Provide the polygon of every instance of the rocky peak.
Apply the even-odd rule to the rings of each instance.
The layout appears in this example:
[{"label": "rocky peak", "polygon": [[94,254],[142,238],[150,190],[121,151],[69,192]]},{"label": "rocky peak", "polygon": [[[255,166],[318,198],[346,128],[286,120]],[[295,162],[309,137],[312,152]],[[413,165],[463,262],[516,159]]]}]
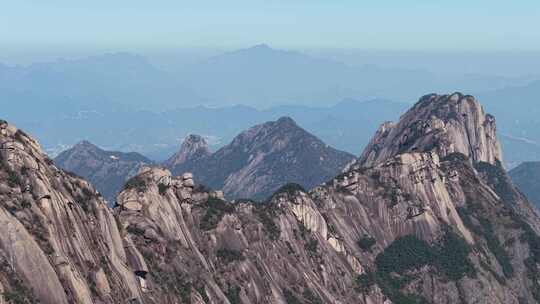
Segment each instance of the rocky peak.
[{"label": "rocky peak", "polygon": [[241,146],[248,149],[259,149],[261,148],[275,150],[283,149],[289,145],[294,143],[294,140],[304,139],[317,146],[321,144],[324,145],[321,140],[320,140],[302,128],[290,117],[284,116],[275,121],[270,121],[253,127],[241,133],[233,139],[232,146]]},{"label": "rocky peak", "polygon": [[359,162],[364,166],[373,166],[398,154],[409,152],[428,152],[433,151],[442,157],[455,152],[461,153],[467,156],[475,163],[484,162],[496,165],[502,163],[502,154],[499,142],[496,135],[496,126],[494,117],[485,113],[479,102],[472,96],[456,93],[449,95],[439,95],[433,94],[424,96],[408,111],[403,115],[397,123],[385,123],[380,127],[375,136],[364,151]]},{"label": "rocky peak", "polygon": [[277,126],[288,127],[297,126],[296,122],[290,117],[286,116],[282,116],[284,117],[280,117],[275,123]]},{"label": "rocky peak", "polygon": [[138,153],[132,152],[127,153],[115,151],[106,151],[91,143],[85,140],[80,142],[71,148],[59,154],[54,161],[61,168],[74,173],[89,180],[103,195],[107,201],[111,204],[115,201],[115,197],[127,179],[135,175],[141,166],[152,164],[150,160]]},{"label": "rocky peak", "polygon": [[86,148],[95,148],[97,149],[98,147],[87,140],[83,140],[74,145],[74,148],[81,148],[79,149]]},{"label": "rocky peak", "polygon": [[187,163],[187,162],[203,158],[210,155],[211,153],[209,149],[208,144],[204,138],[199,135],[191,134],[186,137],[181,146],[179,151],[166,161],[164,163],[165,166],[169,168],[174,168],[177,166]]},{"label": "rocky peak", "polygon": [[181,151],[164,164],[176,175],[186,172],[193,172],[200,183],[207,185],[214,189],[222,189],[229,198],[249,198],[264,199],[286,183],[297,183],[307,188],[320,184],[340,172],[343,167],[354,159],[352,155],[332,148],[313,135],[298,126],[294,120],[289,117],[282,117],[276,121],[272,121],[261,124],[244,131],[234,138],[231,143],[223,147],[211,155],[204,149],[201,157],[190,159],[175,165],[174,160],[178,158],[187,159]]}]

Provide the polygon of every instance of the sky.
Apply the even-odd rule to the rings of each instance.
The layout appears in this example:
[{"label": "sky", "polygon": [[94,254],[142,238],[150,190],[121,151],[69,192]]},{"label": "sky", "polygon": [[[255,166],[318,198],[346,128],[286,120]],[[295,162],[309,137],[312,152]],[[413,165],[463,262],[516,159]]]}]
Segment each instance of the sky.
[{"label": "sky", "polygon": [[282,48],[354,48],[378,50],[508,51],[540,51],[540,0],[374,0],[370,1],[354,0],[197,0],[193,1],[103,0],[83,1],[61,0],[0,0],[0,53],[21,53],[39,50],[86,49],[106,50],[129,49],[156,49],[182,47],[238,48],[263,43]]}]

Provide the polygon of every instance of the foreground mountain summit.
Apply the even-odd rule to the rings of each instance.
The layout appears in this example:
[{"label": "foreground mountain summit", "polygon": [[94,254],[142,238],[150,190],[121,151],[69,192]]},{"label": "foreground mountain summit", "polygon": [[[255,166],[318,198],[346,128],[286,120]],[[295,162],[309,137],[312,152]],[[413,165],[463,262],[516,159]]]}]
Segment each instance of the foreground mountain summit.
[{"label": "foreground mountain summit", "polygon": [[220,194],[195,185],[191,173],[176,177],[164,169],[148,168],[128,182],[118,197],[119,206],[112,211],[88,184],[57,169],[41,152],[34,140],[4,121],[1,125],[2,159],[0,195],[0,266],[0,300],[40,301],[44,303],[122,303],[128,301],[135,303],[504,303],[540,303],[540,219],[526,200],[514,187],[501,166],[502,156],[495,135],[495,122],[471,96],[454,95],[426,95],[395,124],[384,124],[360,159],[346,172],[308,192],[295,185],[282,186],[265,205],[244,202],[230,203],[221,199]]},{"label": "foreground mountain summit", "polygon": [[311,188],[324,182],[341,172],[346,165],[354,160],[354,155],[334,149],[300,127],[288,116],[280,119],[255,126],[243,132],[234,138],[231,143],[225,146],[214,153],[210,153],[207,145],[202,137],[194,135],[189,136],[182,145],[180,151],[163,164],[175,175],[187,172],[193,172],[196,180],[214,189],[224,190],[226,196],[232,198],[242,198],[265,199],[282,186],[288,183],[296,183],[306,188]]}]

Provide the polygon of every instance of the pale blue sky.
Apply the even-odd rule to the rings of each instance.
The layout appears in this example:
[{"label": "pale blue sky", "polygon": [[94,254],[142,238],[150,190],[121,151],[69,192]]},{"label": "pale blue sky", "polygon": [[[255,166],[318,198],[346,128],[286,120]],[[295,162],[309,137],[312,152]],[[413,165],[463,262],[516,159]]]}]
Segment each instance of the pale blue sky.
[{"label": "pale blue sky", "polygon": [[102,0],[83,1],[63,0],[0,0],[0,51],[51,47],[111,49],[119,48],[134,49],[155,49],[175,47],[210,47],[231,48],[244,47],[264,42],[279,48],[350,48],[400,50],[477,50],[481,51],[514,50],[540,50],[540,0],[458,0],[448,1],[426,0],[374,0],[370,1],[334,0],[248,0],[198,0],[194,1]]}]

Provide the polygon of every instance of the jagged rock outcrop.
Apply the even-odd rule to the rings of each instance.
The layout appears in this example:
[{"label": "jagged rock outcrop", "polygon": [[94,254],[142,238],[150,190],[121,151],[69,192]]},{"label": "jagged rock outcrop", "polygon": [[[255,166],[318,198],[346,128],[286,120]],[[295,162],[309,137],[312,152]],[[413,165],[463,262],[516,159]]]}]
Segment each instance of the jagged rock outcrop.
[{"label": "jagged rock outcrop", "polygon": [[0,290],[0,303],[33,303],[37,301],[43,303],[121,303],[131,299],[135,301],[141,298],[140,286],[132,270],[128,267],[125,246],[115,220],[105,202],[88,182],[61,170],[54,166],[52,161],[42,152],[37,142],[22,131],[4,121],[0,121]]},{"label": "jagged rock outcrop", "polygon": [[122,188],[124,184],[128,179],[137,174],[141,167],[153,163],[141,154],[133,152],[127,153],[111,151],[106,151],[94,145],[87,141],[82,141],[71,148],[59,154],[54,160],[55,164],[63,169],[76,174],[91,182],[111,205],[115,202],[116,196]]},{"label": "jagged rock outcrop", "polygon": [[[466,153],[474,150],[466,146],[451,150],[424,147],[418,151],[395,152],[384,160],[374,161],[367,166],[359,162],[353,165],[345,172],[325,184],[307,192],[297,185],[287,185],[274,194],[266,205],[242,201],[231,203],[215,198],[216,194],[184,182],[184,178],[170,176],[168,171],[153,169],[139,176],[140,189],[128,188],[121,194],[123,202],[117,211],[120,222],[129,231],[135,245],[151,265],[155,273],[148,272],[148,288],[163,296],[152,301],[172,301],[183,298],[210,303],[503,303],[534,303],[540,301],[540,236],[540,218],[510,181],[500,164],[500,152],[496,139],[480,153]],[[431,104],[423,105],[439,112],[435,106],[446,108],[452,99],[433,98]],[[175,277],[182,290],[163,286],[163,278]],[[478,138],[486,138],[492,127],[475,131]],[[123,207],[136,199],[140,206],[133,210]],[[429,140],[417,137],[415,141],[426,144]],[[157,248],[177,248],[170,251]]]},{"label": "jagged rock outcrop", "polygon": [[283,117],[274,121],[255,126],[243,132],[234,138],[232,142],[210,155],[202,138],[191,136],[187,138],[179,152],[163,165],[168,168],[176,175],[185,172],[193,172],[197,181],[214,189],[222,189],[228,198],[242,198],[265,199],[280,187],[288,183],[297,183],[307,188],[311,188],[324,182],[337,174],[349,163],[354,160],[354,156],[330,147],[314,136],[301,128],[291,118]]},{"label": "jagged rock outcrop", "polygon": [[496,136],[495,117],[485,113],[481,105],[474,97],[457,93],[449,95],[439,95],[433,94],[422,97],[410,110],[405,113],[397,123],[387,122],[381,126],[372,140],[363,153],[359,161],[365,166],[373,166],[401,153],[412,152],[422,152],[435,151],[442,157],[455,152],[461,153],[469,157],[474,162],[486,162],[492,164],[502,163],[502,154],[499,141]]},{"label": "jagged rock outcrop", "polygon": [[176,153],[170,158],[163,163],[163,167],[170,168],[173,173],[193,172],[193,164],[201,161],[205,161],[203,159],[211,155],[208,145],[206,141],[202,136],[198,135],[190,134],[185,139],[181,145],[180,150]]},{"label": "jagged rock outcrop", "polygon": [[[190,176],[174,177],[167,170],[151,168],[129,183],[139,187],[129,187],[119,195],[119,206],[116,210],[119,221],[141,253],[150,269],[146,275],[147,299],[153,303],[178,302],[211,303],[288,303],[296,298],[317,303],[353,303],[357,297],[357,293],[349,289],[356,276],[365,270],[354,255],[346,253],[339,240],[330,235],[326,222],[312,198],[298,186],[284,188],[274,195],[270,202],[264,205],[243,201],[235,204],[221,200],[218,193],[208,191],[189,182]],[[141,207],[131,208],[135,199]]]},{"label": "jagged rock outcrop", "polygon": [[[108,290],[125,293],[130,290],[131,296],[145,303],[349,303],[376,304],[403,303],[430,303],[439,304],[466,303],[505,304],[540,303],[540,217],[512,183],[499,162],[500,152],[496,141],[480,154],[465,154],[470,148],[451,152],[434,146],[412,151],[390,152],[387,158],[355,163],[344,173],[309,191],[296,184],[287,184],[274,193],[264,205],[247,200],[225,201],[221,192],[211,191],[193,182],[197,177],[190,173],[175,177],[166,169],[147,167],[127,182],[113,211],[119,233],[115,232],[112,223],[107,233],[101,232],[101,237],[109,237],[121,243],[117,260],[108,257],[112,268],[122,265],[128,269],[115,283],[116,287],[106,288],[114,282],[107,275],[95,275],[100,296]],[[0,287],[14,291],[15,281],[0,272]],[[42,246],[36,232],[25,228],[27,238]],[[32,260],[46,268],[47,257],[39,257],[39,250]],[[433,98],[432,102],[443,109],[453,102]],[[0,235],[0,248],[7,253],[10,242]],[[414,138],[416,143],[427,143],[433,134],[425,133],[426,139]],[[485,138],[491,127],[476,132],[478,138]],[[24,276],[23,261],[12,272]],[[1,210],[10,210],[9,200],[3,199]],[[58,284],[67,291],[71,286],[58,278]],[[10,255],[3,254],[4,265],[10,266]],[[24,278],[25,286],[34,287],[32,279]],[[97,197],[91,207],[104,206]],[[53,303],[42,293],[35,292],[48,303]],[[382,146],[380,151],[392,151],[392,141],[389,148]],[[104,297],[92,296],[92,301],[97,302]],[[44,270],[53,277],[58,271]],[[498,155],[492,163],[487,155]],[[22,172],[19,167],[8,167],[17,172]],[[95,222],[96,227],[107,226],[101,222]],[[75,262],[71,269],[83,268]],[[434,110],[439,111],[434,105],[424,104]],[[134,278],[137,284],[124,283]],[[77,227],[95,227],[80,223]],[[9,176],[9,170],[2,170],[3,175]],[[89,252],[102,252],[90,247]],[[57,284],[46,288],[60,288]]]},{"label": "jagged rock outcrop", "polygon": [[526,195],[528,199],[536,205],[540,211],[540,162],[525,162],[514,168],[508,172],[513,181],[522,192]]}]

